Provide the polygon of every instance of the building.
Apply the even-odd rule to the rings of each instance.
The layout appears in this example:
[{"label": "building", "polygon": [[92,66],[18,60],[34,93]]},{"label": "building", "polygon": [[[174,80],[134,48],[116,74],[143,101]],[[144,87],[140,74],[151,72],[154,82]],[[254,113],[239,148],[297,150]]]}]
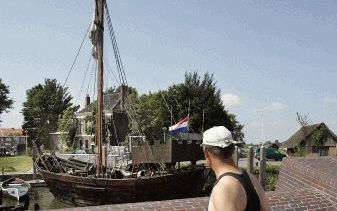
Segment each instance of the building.
[{"label": "building", "polygon": [[24,129],[6,128],[0,128],[0,155],[15,155],[20,151],[24,151],[26,147],[26,143],[27,137],[24,133]]},{"label": "building", "polygon": [[[281,147],[286,149],[287,154],[291,156],[328,156],[326,155],[332,156],[336,156],[337,136],[323,123],[318,124],[310,125],[301,128],[293,135],[286,141],[282,143]],[[312,136],[315,130],[319,129],[321,127],[326,127],[328,132],[327,137],[323,142],[323,146],[321,147],[316,144]]]},{"label": "building", "polygon": [[[103,94],[103,110],[105,127],[107,132],[107,136],[106,143],[116,146],[119,142],[124,141],[126,135],[128,131],[128,118],[123,105],[123,97],[120,92],[116,91],[108,94]],[[75,115],[78,120],[78,126],[76,138],[75,148],[88,150],[91,149],[91,145],[94,145],[94,135],[89,132],[91,128],[95,127],[91,121],[88,121],[88,117],[91,116],[95,112],[94,107],[94,103],[90,102],[90,98],[87,94],[85,101],[85,107],[81,110],[75,114]]]}]

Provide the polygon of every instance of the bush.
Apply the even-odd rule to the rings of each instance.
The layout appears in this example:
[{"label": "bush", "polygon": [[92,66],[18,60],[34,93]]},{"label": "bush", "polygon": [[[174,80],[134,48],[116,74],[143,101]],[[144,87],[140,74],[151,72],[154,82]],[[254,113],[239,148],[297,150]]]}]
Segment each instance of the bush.
[{"label": "bush", "polygon": [[[264,188],[265,191],[273,191],[275,190],[278,179],[278,177],[280,166],[276,165],[273,165],[267,164],[266,169],[266,180]],[[259,172],[258,168],[255,168],[254,171],[254,175],[257,177],[259,177]]]}]

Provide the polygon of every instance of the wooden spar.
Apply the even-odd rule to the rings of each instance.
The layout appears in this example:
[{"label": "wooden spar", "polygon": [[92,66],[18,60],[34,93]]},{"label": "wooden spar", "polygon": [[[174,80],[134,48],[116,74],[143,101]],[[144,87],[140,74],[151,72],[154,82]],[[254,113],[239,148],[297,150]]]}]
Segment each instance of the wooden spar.
[{"label": "wooden spar", "polygon": [[96,19],[95,17],[98,34],[97,53],[98,72],[97,85],[97,92],[98,90],[97,99],[97,103],[96,126],[96,134],[97,146],[96,169],[96,176],[98,177],[101,175],[102,171],[102,145],[103,133],[102,129],[103,125],[103,43],[104,21],[104,6],[105,0],[96,0]]}]

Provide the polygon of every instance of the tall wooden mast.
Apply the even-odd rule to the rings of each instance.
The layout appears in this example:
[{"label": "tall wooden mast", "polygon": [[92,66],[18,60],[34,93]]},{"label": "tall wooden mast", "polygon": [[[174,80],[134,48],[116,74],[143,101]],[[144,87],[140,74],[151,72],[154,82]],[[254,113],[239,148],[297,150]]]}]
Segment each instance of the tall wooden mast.
[{"label": "tall wooden mast", "polygon": [[104,8],[105,0],[96,0],[96,13],[95,11],[96,16],[95,21],[96,19],[95,25],[96,23],[98,33],[97,54],[98,73],[97,76],[97,92],[98,90],[97,99],[97,105],[96,126],[96,134],[97,146],[96,169],[96,176],[98,177],[101,175],[102,171],[102,150],[103,128],[103,53],[104,19]]}]

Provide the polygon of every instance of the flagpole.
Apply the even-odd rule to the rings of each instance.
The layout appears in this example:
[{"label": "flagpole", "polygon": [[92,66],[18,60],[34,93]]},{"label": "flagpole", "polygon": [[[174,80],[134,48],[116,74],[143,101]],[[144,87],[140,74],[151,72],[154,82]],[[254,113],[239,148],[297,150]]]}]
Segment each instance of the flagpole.
[{"label": "flagpole", "polygon": [[[170,124],[172,127],[173,123],[173,115],[172,104],[170,107],[170,118],[171,124]],[[170,134],[170,139],[172,143],[172,134]]]},{"label": "flagpole", "polygon": [[188,130],[187,133],[188,133],[187,136],[188,134],[187,141],[189,141],[189,129],[190,115],[190,101],[189,99],[188,110],[188,122],[187,127],[188,125]]},{"label": "flagpole", "polygon": [[170,107],[170,115],[171,127],[173,124],[173,115],[172,104]]},{"label": "flagpole", "polygon": [[204,115],[205,113],[203,108],[202,119],[202,135],[204,131]]}]

